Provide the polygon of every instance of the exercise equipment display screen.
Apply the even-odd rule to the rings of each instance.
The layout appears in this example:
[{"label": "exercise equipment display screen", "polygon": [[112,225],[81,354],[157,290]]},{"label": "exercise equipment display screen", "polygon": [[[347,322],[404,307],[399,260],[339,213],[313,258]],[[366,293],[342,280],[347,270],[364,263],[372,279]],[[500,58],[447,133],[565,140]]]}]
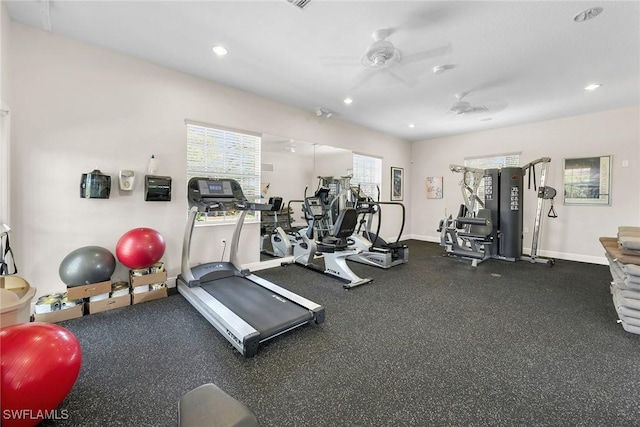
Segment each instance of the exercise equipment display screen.
[{"label": "exercise equipment display screen", "polygon": [[319,198],[313,198],[309,197],[311,198],[307,198],[308,205],[310,213],[314,216],[323,216],[324,214],[324,209],[322,204]]},{"label": "exercise equipment display screen", "polygon": [[233,197],[233,193],[230,181],[210,180],[199,180],[198,185],[200,193],[203,196]]}]

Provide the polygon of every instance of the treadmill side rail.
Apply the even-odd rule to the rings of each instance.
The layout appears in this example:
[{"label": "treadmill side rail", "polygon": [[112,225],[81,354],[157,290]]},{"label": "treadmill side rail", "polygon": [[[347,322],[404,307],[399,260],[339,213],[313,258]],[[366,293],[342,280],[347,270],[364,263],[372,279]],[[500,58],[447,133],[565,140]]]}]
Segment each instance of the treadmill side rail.
[{"label": "treadmill side rail", "polygon": [[178,280],[177,287],[179,292],[186,299],[242,354],[248,358],[256,354],[260,340],[260,333],[208,293],[199,287],[191,288],[184,282]]}]

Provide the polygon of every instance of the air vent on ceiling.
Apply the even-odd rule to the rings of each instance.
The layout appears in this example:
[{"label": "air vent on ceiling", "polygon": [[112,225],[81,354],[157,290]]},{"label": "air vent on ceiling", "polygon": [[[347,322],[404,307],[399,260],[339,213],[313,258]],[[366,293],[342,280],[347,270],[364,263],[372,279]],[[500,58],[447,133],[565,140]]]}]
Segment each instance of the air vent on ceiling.
[{"label": "air vent on ceiling", "polygon": [[312,1],[310,0],[287,0],[288,2],[301,9],[303,9]]}]

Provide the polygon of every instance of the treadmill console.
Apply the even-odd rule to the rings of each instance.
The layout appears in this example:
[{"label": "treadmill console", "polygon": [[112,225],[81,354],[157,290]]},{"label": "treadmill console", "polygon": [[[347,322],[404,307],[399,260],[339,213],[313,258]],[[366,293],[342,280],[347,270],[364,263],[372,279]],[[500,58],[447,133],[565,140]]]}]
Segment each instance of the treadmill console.
[{"label": "treadmill console", "polygon": [[233,198],[233,192],[231,186],[231,182],[227,180],[223,180],[199,179],[197,182],[199,190],[201,196],[206,197],[212,197]]},{"label": "treadmill console", "polygon": [[216,210],[224,210],[230,207],[236,207],[236,204],[246,202],[242,189],[239,183],[233,179],[221,178],[196,177],[189,179],[187,195],[189,207],[197,206],[200,212],[204,212]]},{"label": "treadmill console", "polygon": [[196,206],[199,212],[224,211],[228,209],[262,211],[271,209],[272,205],[268,204],[254,203],[247,201],[240,185],[236,180],[225,178],[194,177],[189,180],[187,197],[188,199],[189,208]]}]

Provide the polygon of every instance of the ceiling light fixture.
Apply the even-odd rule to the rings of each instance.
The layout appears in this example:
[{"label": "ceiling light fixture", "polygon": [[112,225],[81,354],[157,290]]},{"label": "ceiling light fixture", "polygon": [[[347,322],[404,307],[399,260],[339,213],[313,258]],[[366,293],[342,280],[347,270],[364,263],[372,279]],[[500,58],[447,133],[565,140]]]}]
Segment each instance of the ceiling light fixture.
[{"label": "ceiling light fixture", "polygon": [[596,17],[603,11],[603,7],[594,7],[581,12],[574,16],[573,21],[578,23],[580,22],[584,22],[592,19]]},{"label": "ceiling light fixture", "polygon": [[415,128],[415,124],[413,123],[411,123],[407,126],[410,128]]},{"label": "ceiling light fixture", "polygon": [[227,54],[228,52],[228,50],[224,47],[220,45],[217,45],[212,48],[212,49],[215,54],[219,56],[223,56]]},{"label": "ceiling light fixture", "polygon": [[588,84],[584,89],[589,91],[593,91],[602,86],[600,85],[602,84]]},{"label": "ceiling light fixture", "polygon": [[352,104],[353,103],[353,99],[348,97],[346,98],[345,98],[343,102],[348,105]]},{"label": "ceiling light fixture", "polygon": [[316,116],[319,117],[331,118],[334,113],[333,111],[322,107],[316,107],[315,113],[316,111]]}]

